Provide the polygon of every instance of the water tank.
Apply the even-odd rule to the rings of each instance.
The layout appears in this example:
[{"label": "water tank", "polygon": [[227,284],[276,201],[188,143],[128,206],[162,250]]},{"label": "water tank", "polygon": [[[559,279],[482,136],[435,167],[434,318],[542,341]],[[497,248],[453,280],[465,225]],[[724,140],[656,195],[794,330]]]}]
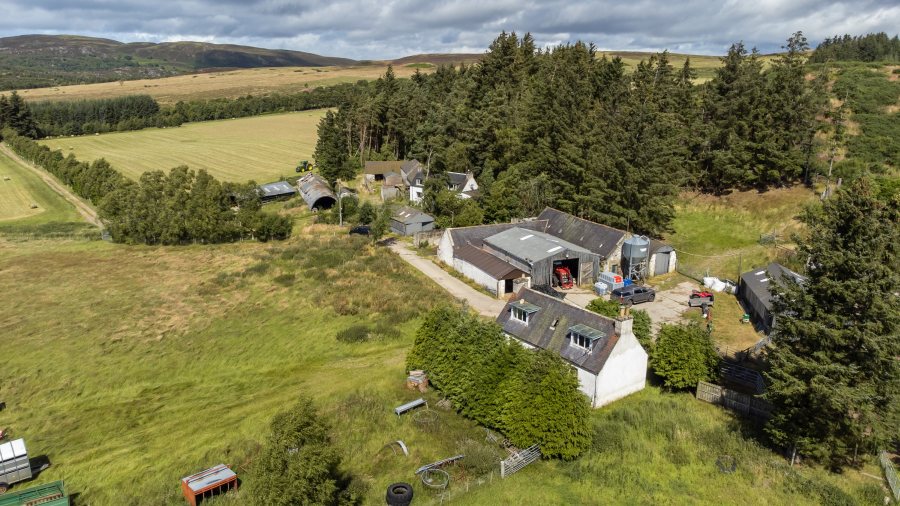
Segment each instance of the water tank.
[{"label": "water tank", "polygon": [[632,235],[632,237],[624,241],[622,251],[622,257],[630,265],[634,265],[648,259],[649,257],[649,248],[650,240],[645,236]]}]

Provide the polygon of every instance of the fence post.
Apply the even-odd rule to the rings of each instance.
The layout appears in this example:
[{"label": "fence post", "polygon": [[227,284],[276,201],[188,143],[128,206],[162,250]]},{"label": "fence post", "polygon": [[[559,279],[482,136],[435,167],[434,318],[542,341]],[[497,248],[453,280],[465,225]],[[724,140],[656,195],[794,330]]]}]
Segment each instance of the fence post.
[{"label": "fence post", "polygon": [[505,463],[502,459],[500,462],[500,468],[501,478],[505,478]]}]

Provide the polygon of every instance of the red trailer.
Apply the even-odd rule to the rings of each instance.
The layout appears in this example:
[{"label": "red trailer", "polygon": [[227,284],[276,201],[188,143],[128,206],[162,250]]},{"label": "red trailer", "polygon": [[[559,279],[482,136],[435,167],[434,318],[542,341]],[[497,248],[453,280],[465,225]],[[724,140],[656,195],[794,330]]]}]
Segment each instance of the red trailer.
[{"label": "red trailer", "polygon": [[229,468],[222,463],[213,467],[182,479],[182,491],[188,503],[192,506],[197,506],[198,502],[206,498],[219,494],[224,493],[232,489],[237,490],[238,483],[236,474]]}]

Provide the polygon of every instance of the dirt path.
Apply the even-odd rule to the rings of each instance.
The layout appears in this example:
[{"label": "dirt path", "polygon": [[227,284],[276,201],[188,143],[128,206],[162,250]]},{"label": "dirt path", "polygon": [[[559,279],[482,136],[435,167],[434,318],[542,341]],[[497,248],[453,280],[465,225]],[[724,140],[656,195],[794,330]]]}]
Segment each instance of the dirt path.
[{"label": "dirt path", "polygon": [[455,297],[465,301],[481,315],[495,319],[505,305],[504,301],[486,295],[474,289],[443,270],[428,259],[419,256],[408,248],[406,244],[395,240],[389,247],[403,259],[429,277]]},{"label": "dirt path", "polygon": [[73,205],[80,214],[90,223],[103,229],[103,225],[94,209],[85,203],[76,196],[64,185],[59,182],[51,175],[45,171],[34,166],[20,157],[4,144],[0,144],[0,152],[7,156],[12,160],[31,171],[39,177],[50,187]]}]

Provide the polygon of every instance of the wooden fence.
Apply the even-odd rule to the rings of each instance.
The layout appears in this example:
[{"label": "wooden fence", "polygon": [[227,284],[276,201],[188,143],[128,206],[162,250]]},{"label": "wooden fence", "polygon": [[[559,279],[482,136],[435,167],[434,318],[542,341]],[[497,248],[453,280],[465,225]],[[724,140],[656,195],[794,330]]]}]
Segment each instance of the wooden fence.
[{"label": "wooden fence", "polygon": [[504,478],[509,476],[520,470],[541,457],[539,446],[535,444],[510,456],[509,458],[500,462],[500,469],[501,477]]},{"label": "wooden fence", "polygon": [[738,392],[713,384],[700,381],[697,386],[696,395],[697,399],[711,403],[721,405],[742,415],[765,419],[770,417],[771,413],[771,406],[763,400],[756,397]]},{"label": "wooden fence", "polygon": [[890,488],[895,500],[900,501],[900,479],[887,452],[882,450],[879,455],[879,460],[882,467]]}]

